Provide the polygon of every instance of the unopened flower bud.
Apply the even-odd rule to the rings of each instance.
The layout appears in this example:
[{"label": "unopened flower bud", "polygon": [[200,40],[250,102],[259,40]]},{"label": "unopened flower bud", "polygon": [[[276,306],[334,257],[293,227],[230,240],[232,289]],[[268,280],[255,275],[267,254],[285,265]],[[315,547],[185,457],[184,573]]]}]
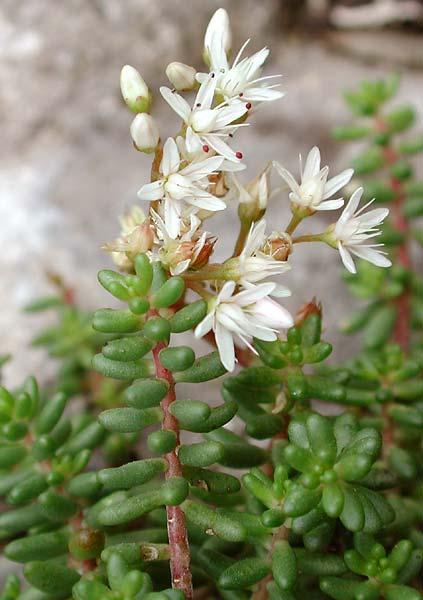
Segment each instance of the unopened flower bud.
[{"label": "unopened flower bud", "polygon": [[153,117],[146,113],[141,113],[136,116],[131,124],[130,131],[134,144],[137,150],[147,153],[151,153],[155,151],[159,142],[159,131],[156,123]]},{"label": "unopened flower bud", "polygon": [[146,218],[142,210],[137,206],[133,206],[129,212],[120,218],[121,228],[120,237],[113,242],[104,245],[103,249],[111,252],[113,260],[118,267],[122,270],[131,272],[133,269],[133,262],[136,256],[141,253],[145,253],[152,249],[154,242],[154,231],[151,223],[150,218]]},{"label": "unopened flower bud", "polygon": [[270,195],[269,176],[269,168],[266,168],[263,172],[250,182],[244,187],[239,184],[235,177],[232,178],[238,190],[239,194],[239,203],[238,214],[241,221],[248,225],[255,221],[259,221],[263,216],[267,208],[267,203]]},{"label": "unopened flower bud", "polygon": [[221,36],[224,51],[227,53],[231,50],[232,42],[232,37],[228,13],[223,8],[219,8],[213,15],[207,27],[204,40],[204,52],[203,57],[206,63],[209,64],[209,50],[211,47],[212,41],[215,36]]},{"label": "unopened flower bud", "polygon": [[177,62],[171,62],[166,69],[166,75],[175,90],[180,91],[191,91],[195,89],[197,85],[196,78],[196,70],[192,67],[183,63]]},{"label": "unopened flower bud", "polygon": [[268,236],[261,249],[262,253],[274,259],[274,260],[283,262],[287,260],[292,251],[292,241],[291,237],[288,233],[284,232],[272,232],[272,235]]},{"label": "unopened flower bud", "polygon": [[121,69],[120,83],[122,96],[130,110],[136,113],[140,113],[149,112],[151,105],[151,95],[147,85],[138,71],[130,65],[126,65]]}]

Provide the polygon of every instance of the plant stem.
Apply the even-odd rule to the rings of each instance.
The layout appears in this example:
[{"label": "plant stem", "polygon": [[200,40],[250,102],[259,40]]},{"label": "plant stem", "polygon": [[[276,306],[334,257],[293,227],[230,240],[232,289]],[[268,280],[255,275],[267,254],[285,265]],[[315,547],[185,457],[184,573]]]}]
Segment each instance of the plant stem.
[{"label": "plant stem", "polygon": [[296,228],[301,222],[303,218],[303,217],[298,215],[298,213],[293,213],[293,214],[289,223],[286,229],[286,234],[287,232],[290,236],[294,232]]},{"label": "plant stem", "polygon": [[[399,264],[406,269],[410,268],[411,264],[408,246],[408,237],[409,229],[408,222],[402,212],[402,208],[405,198],[403,183],[395,177],[391,175],[390,182],[391,188],[395,194],[395,198],[393,202],[392,215],[395,229],[404,235],[404,240],[398,247],[396,251],[396,258]],[[410,298],[407,286],[396,300],[397,310],[397,318],[394,333],[394,340],[401,346],[404,351],[408,350],[410,334]],[[399,158],[396,152],[392,147],[389,146],[384,149],[384,154],[386,165],[389,166],[396,162]]]},{"label": "plant stem", "polygon": [[234,250],[233,257],[235,257],[240,255],[244,247],[246,239],[248,235],[250,228],[250,224],[241,221],[241,224],[240,229]]},{"label": "plant stem", "polygon": [[[252,595],[251,600],[267,600],[268,598],[267,584],[272,580],[272,575],[270,574],[260,581],[257,588]],[[269,559],[271,560],[273,551],[276,543],[281,540],[287,540],[289,536],[289,529],[283,524],[272,537],[272,541],[269,553]]]},{"label": "plant stem", "polygon": [[292,242],[293,244],[297,243],[310,242],[316,242],[323,241],[324,232],[320,234],[307,234],[299,236],[292,238]]},{"label": "plant stem", "polygon": [[[180,589],[185,595],[186,600],[192,600],[193,596],[192,578],[190,568],[190,551],[188,541],[185,517],[183,510],[178,506],[166,506],[168,535],[170,550],[170,566],[173,588]],[[162,428],[176,433],[177,447],[179,443],[179,423],[170,412],[169,408],[176,398],[174,381],[171,372],[164,368],[160,361],[159,354],[162,349],[168,347],[166,342],[158,342],[152,352],[156,371],[156,376],[167,381],[169,385],[169,391],[162,401],[163,417]],[[165,456],[168,463],[168,469],[166,473],[166,479],[173,477],[183,477],[182,468],[175,448]]]}]

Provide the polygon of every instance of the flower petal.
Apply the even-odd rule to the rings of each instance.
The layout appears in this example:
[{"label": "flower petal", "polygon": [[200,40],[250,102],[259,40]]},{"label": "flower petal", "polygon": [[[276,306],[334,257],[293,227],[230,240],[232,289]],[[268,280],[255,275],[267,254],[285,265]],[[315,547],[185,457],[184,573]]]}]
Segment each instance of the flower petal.
[{"label": "flower petal", "polygon": [[348,271],[354,274],[356,273],[356,268],[354,262],[350,253],[339,241],[338,243],[338,249],[340,253],[341,258],[344,265]]},{"label": "flower petal", "polygon": [[194,334],[196,338],[201,338],[205,336],[212,329],[213,325],[214,315],[214,311],[211,311],[205,316],[201,322],[197,325],[195,329]]},{"label": "flower petal", "polygon": [[169,105],[184,121],[184,122],[188,122],[189,118],[191,114],[191,109],[189,105],[182,96],[172,91],[170,88],[162,86],[160,89],[160,93],[164,99]]},{"label": "flower petal", "polygon": [[325,185],[323,199],[327,199],[334,194],[348,183],[351,179],[354,173],[354,169],[347,169],[342,172],[336,176],[328,180]]},{"label": "flower petal", "polygon": [[314,146],[308,154],[302,175],[302,181],[304,181],[315,176],[320,170],[320,161],[321,163],[320,151],[318,147]]},{"label": "flower petal", "polygon": [[138,192],[137,195],[140,200],[153,201],[162,199],[164,195],[163,183],[162,179],[154,182],[143,185]]},{"label": "flower petal", "polygon": [[215,338],[221,361],[226,370],[230,372],[234,371],[235,365],[235,356],[234,341],[231,333],[218,322],[217,321],[215,332]]}]

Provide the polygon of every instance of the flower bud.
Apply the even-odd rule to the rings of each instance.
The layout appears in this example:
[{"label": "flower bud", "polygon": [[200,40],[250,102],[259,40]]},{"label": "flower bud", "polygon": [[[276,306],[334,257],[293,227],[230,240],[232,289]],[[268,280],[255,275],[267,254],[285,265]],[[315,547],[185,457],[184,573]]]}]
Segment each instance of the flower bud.
[{"label": "flower bud", "polygon": [[177,62],[171,62],[166,69],[166,75],[174,88],[178,91],[193,91],[197,85],[196,78],[196,70],[192,67],[183,63]]},{"label": "flower bud", "polygon": [[263,245],[261,251],[268,256],[272,257],[274,260],[281,261],[286,261],[291,253],[292,251],[292,240],[290,235],[285,232],[272,232],[272,234],[268,236]]},{"label": "flower bud", "polygon": [[204,40],[204,51],[203,58],[207,64],[210,62],[209,57],[209,51],[213,38],[217,36],[221,36],[223,49],[227,53],[231,50],[232,42],[232,37],[228,13],[223,8],[219,8],[213,15],[207,27]]},{"label": "flower bud", "polygon": [[241,222],[249,225],[253,222],[260,220],[263,216],[267,208],[267,203],[270,196],[269,175],[269,169],[267,166],[266,169],[244,187],[239,184],[235,177],[232,177],[239,194],[239,201],[238,214]]},{"label": "flower bud", "polygon": [[145,113],[141,113],[136,116],[133,121],[130,128],[130,132],[136,149],[146,153],[151,153],[155,151],[159,141],[159,131],[155,120],[149,115]]},{"label": "flower bud", "polygon": [[147,85],[138,71],[130,65],[125,65],[121,71],[120,80],[121,92],[127,106],[135,113],[143,113],[149,111],[151,104],[151,95]]}]

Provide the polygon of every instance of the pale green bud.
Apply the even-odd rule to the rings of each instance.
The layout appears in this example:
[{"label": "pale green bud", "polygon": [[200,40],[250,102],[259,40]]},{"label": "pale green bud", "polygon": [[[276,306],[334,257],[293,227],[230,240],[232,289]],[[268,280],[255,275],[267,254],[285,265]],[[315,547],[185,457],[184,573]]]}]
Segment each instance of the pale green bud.
[{"label": "pale green bud", "polygon": [[166,69],[166,75],[175,90],[180,91],[191,91],[197,87],[197,83],[195,78],[196,74],[196,70],[192,67],[183,63],[177,62],[171,62]]},{"label": "pale green bud", "polygon": [[153,117],[146,113],[139,113],[134,119],[130,128],[130,132],[135,146],[137,150],[147,153],[151,153],[155,151],[159,142],[159,131],[156,123]]},{"label": "pale green bud", "polygon": [[151,106],[151,95],[147,85],[138,71],[130,65],[125,65],[122,69],[120,79],[121,92],[125,102],[132,112],[139,113],[144,113],[149,111]]}]

